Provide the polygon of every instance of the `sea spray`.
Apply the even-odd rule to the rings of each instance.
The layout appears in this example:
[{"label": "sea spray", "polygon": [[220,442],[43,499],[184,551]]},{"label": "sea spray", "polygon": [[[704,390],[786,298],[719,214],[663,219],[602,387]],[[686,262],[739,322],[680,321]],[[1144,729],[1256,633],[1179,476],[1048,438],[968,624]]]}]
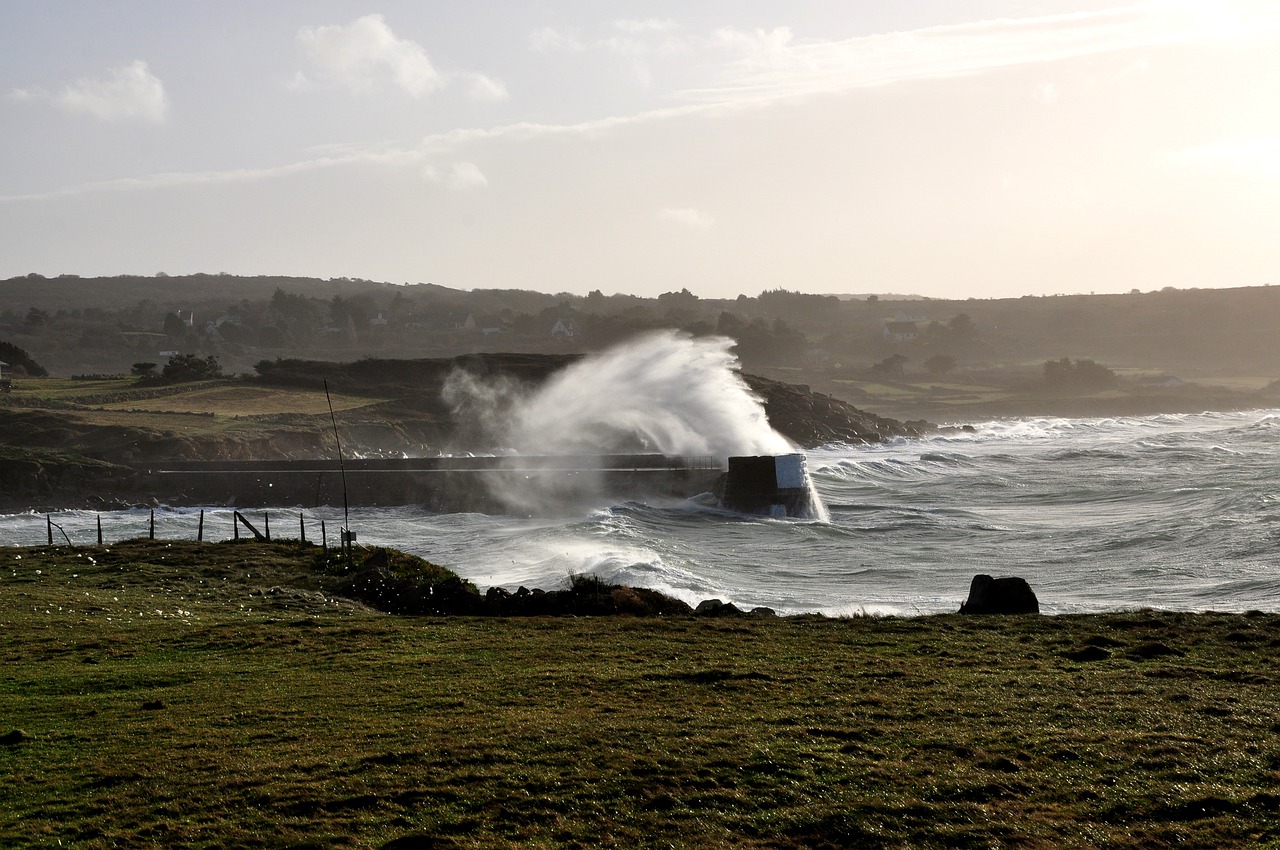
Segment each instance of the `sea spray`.
[{"label": "sea spray", "polygon": [[[482,402],[477,407],[490,411],[488,422],[505,426],[502,442],[524,456],[632,453],[658,453],[668,456],[709,457],[721,465],[731,456],[788,454],[796,450],[790,441],[770,426],[761,400],[754,395],[741,376],[731,340],[721,337],[693,338],[671,330],[647,335],[583,359],[558,373],[537,391],[523,396],[503,391],[500,398],[460,381],[454,389]],[[564,480],[549,475],[502,479],[498,495],[509,505],[526,512],[546,511],[547,506],[565,502]],[[810,518],[826,520],[827,514],[810,481]],[[585,475],[573,483],[578,494],[589,489]]]},{"label": "sea spray", "polygon": [[515,405],[510,419],[509,443],[525,454],[567,454],[645,451],[674,456],[708,455],[722,462],[731,455],[780,454],[794,451],[794,445],[770,426],[762,404],[737,371],[737,360],[730,350],[734,341],[720,337],[693,338],[671,331],[648,335],[579,361],[556,375],[536,394]]}]

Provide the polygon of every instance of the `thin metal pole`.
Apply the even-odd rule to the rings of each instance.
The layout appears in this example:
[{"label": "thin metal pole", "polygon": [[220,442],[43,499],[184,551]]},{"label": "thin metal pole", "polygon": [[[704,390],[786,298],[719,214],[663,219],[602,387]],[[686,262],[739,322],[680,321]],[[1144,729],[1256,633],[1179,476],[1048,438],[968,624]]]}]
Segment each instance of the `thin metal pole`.
[{"label": "thin metal pole", "polygon": [[330,412],[337,450],[343,493],[344,521],[344,528],[342,536],[343,548],[347,555],[348,562],[350,558],[350,531],[348,498],[343,457],[336,420],[326,379],[323,383]]}]

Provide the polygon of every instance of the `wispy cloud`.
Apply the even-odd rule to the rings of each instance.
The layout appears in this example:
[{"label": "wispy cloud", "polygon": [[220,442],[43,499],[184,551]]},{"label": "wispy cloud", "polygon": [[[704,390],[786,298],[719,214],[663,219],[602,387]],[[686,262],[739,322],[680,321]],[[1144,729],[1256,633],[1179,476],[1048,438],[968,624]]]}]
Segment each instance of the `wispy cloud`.
[{"label": "wispy cloud", "polygon": [[0,196],[0,202],[41,201],[99,193],[133,192],[215,185],[259,182],[287,177],[298,174],[344,167],[361,166],[401,167],[421,164],[425,159],[424,153],[416,150],[380,148],[376,150],[353,150],[345,154],[323,155],[275,166],[266,167],[200,171],[163,172],[137,177],[84,183],[48,192],[17,195]]},{"label": "wispy cloud", "polygon": [[529,47],[538,52],[548,52],[563,51],[580,52],[586,50],[588,46],[576,31],[559,29],[549,26],[539,28],[531,33],[529,37]]},{"label": "wispy cloud", "polygon": [[714,226],[715,219],[703,211],[689,207],[682,208],[664,208],[657,213],[659,219],[691,229],[698,230],[705,230]]},{"label": "wispy cloud", "polygon": [[413,97],[423,97],[443,87],[446,81],[433,65],[424,48],[415,42],[397,37],[379,13],[359,18],[347,26],[337,25],[301,28],[296,38],[309,68],[295,80],[301,86],[322,83],[335,85],[357,94],[395,87]]},{"label": "wispy cloud", "polygon": [[434,165],[429,165],[423,169],[423,176],[433,182],[440,183],[453,189],[461,191],[484,188],[488,186],[488,179],[477,165],[471,162],[457,162],[447,168],[442,169]]},{"label": "wispy cloud", "polygon": [[961,76],[1016,66],[1221,37],[1221,33],[1205,33],[1196,2],[1147,2],[1097,11],[978,22],[880,34],[835,41],[798,41],[788,28],[748,31],[721,28],[706,44],[727,54],[719,81],[683,92],[683,96],[697,101],[723,101],[729,99],[767,99],[882,85],[911,80]]},{"label": "wispy cloud", "polygon": [[630,71],[632,79],[644,88],[649,88],[653,78],[651,63],[655,58],[670,57],[677,54],[694,54],[698,48],[700,40],[682,32],[678,23],[670,19],[623,19],[614,21],[603,30],[592,36],[585,36],[577,29],[564,30],[548,27],[539,28],[530,35],[529,42],[533,50],[546,53],[561,52],[575,53],[596,52],[620,59]]},{"label": "wispy cloud", "polygon": [[457,80],[464,81],[466,97],[478,102],[490,103],[508,100],[509,94],[506,85],[493,77],[474,71],[443,72],[436,67],[423,46],[411,40],[398,37],[380,14],[369,14],[348,24],[301,28],[296,39],[307,67],[294,77],[293,86],[298,89],[332,86],[356,94],[390,90],[399,91],[413,98],[422,98],[442,90]]},{"label": "wispy cloud", "polygon": [[39,88],[23,88],[10,90],[9,99],[16,101],[36,101],[50,103],[69,113],[88,115],[107,122],[139,121],[158,124],[165,121],[168,111],[168,98],[162,81],[150,71],[145,61],[137,60],[121,67],[110,69],[105,76],[81,78],[52,93]]},{"label": "wispy cloud", "polygon": [[472,100],[480,102],[498,102],[507,100],[510,96],[506,86],[501,82],[483,74],[474,72],[467,75],[468,82],[467,93]]},{"label": "wispy cloud", "polygon": [[[465,127],[424,137],[412,143],[391,143],[318,152],[299,161],[278,166],[217,172],[173,172],[132,179],[84,184],[38,195],[10,196],[1,200],[48,198],[100,191],[122,191],[273,179],[308,170],[361,166],[410,167],[429,173],[428,163],[466,157],[465,151],[475,145],[543,139],[598,138],[644,124],[716,115],[757,107],[777,99],[910,80],[973,74],[1005,67],[1198,39],[1193,17],[1176,13],[1177,4],[1152,2],[1094,12],[981,22],[823,42],[798,42],[791,30],[745,31],[723,29],[701,39],[702,49],[721,55],[716,83],[683,92],[683,104],[569,123],[518,122],[488,127]],[[379,15],[369,15],[348,26],[304,29],[299,38],[315,49],[312,72],[351,89],[394,86],[410,94],[444,86],[451,78],[435,70],[420,45],[397,38]],[[615,22],[613,30],[655,38],[653,46],[685,40],[672,22]],[[478,73],[461,73],[473,98],[496,100],[506,95],[505,85]],[[548,49],[580,49],[586,44],[577,34],[543,30],[530,39]],[[477,167],[474,172],[439,170],[432,179],[458,186],[488,183]],[[703,228],[713,221],[696,210],[672,208],[659,214],[665,220]],[[13,90],[11,99],[42,97],[37,91]],[[1051,102],[1059,92],[1047,87],[1039,94]]]}]

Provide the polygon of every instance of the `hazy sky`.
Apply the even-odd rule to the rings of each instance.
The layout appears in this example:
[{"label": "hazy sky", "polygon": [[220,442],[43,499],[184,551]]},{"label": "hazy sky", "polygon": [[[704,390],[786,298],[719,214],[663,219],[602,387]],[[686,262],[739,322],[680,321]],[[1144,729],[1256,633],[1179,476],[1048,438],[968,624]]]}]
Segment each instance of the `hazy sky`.
[{"label": "hazy sky", "polygon": [[4,0],[0,5],[0,277],[214,272],[346,277],[452,286],[652,295],[685,287],[706,298],[773,289],[968,297],[1280,283],[1280,1],[894,0],[635,2],[544,0],[487,3],[446,0]]}]

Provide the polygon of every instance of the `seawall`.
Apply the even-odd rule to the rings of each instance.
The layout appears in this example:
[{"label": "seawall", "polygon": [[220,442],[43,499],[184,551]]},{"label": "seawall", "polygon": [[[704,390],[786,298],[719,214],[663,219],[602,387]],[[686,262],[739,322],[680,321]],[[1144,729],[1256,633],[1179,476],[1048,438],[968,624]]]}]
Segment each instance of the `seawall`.
[{"label": "seawall", "polygon": [[136,466],[135,487],[147,498],[175,506],[232,505],[237,507],[347,505],[375,506],[418,505],[440,512],[509,512],[514,509],[531,511],[608,496],[620,499],[687,498],[712,490],[723,469],[711,458],[642,454],[595,456],[385,458],[344,460],[206,461],[166,461]]}]

